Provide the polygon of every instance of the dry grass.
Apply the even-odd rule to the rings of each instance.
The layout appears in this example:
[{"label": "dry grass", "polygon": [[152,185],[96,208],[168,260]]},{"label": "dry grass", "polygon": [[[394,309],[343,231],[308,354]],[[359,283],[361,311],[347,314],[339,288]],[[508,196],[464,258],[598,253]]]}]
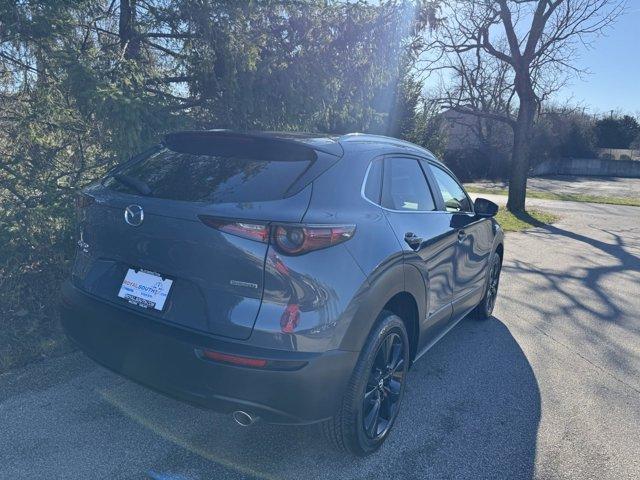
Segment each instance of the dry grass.
[{"label": "dry grass", "polygon": [[529,211],[514,214],[503,207],[501,207],[496,217],[497,220],[505,231],[521,231],[533,227],[537,227],[551,224],[558,221],[559,217],[551,213],[537,210],[527,210]]}]

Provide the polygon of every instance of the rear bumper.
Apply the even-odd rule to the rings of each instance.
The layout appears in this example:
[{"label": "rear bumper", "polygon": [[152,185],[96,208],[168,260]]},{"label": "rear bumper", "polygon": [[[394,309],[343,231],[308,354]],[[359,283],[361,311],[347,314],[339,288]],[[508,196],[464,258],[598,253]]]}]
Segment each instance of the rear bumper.
[{"label": "rear bumper", "polygon": [[[112,370],[153,389],[179,399],[224,413],[242,410],[249,412],[268,422],[289,424],[312,423],[331,417],[336,412],[358,356],[357,352],[334,350],[319,354],[315,353],[289,352],[258,348],[196,332],[150,319],[129,310],[92,297],[66,282],[62,291],[61,313],[63,325],[69,338],[94,360]],[[231,354],[287,361],[295,360],[305,364],[300,369],[290,371],[249,368],[211,362],[196,355],[196,349],[204,348]]]}]

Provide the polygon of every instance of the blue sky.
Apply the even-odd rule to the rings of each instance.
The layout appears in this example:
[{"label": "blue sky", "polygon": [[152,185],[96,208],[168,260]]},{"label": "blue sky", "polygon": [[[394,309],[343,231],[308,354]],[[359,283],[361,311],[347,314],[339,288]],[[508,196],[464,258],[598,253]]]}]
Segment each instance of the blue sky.
[{"label": "blue sky", "polygon": [[575,103],[586,106],[591,113],[605,113],[612,109],[634,114],[640,114],[640,0],[629,0],[627,13],[619,18],[614,25],[607,29],[605,36],[594,39],[592,49],[583,51],[576,63],[579,67],[588,69],[592,74],[584,75],[582,79],[572,78],[569,85],[556,95],[558,100],[570,99]]}]

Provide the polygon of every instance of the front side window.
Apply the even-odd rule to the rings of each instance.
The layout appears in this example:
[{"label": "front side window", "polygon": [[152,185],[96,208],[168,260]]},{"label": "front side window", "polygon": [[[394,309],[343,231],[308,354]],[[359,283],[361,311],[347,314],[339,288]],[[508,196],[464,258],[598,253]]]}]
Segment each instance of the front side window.
[{"label": "front side window", "polygon": [[430,164],[430,167],[433,173],[445,203],[446,211],[451,212],[471,212],[472,210],[470,202],[466,194],[458,182],[447,172],[436,165]]},{"label": "front side window", "polygon": [[435,203],[424,174],[417,160],[409,158],[394,158],[385,160],[382,187],[382,196],[381,203],[383,207],[393,210],[404,211],[435,211]]}]

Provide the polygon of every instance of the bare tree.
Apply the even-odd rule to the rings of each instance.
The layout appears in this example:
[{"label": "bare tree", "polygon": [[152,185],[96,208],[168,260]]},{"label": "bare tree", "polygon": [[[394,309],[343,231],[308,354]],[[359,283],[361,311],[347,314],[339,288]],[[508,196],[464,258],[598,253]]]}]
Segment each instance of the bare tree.
[{"label": "bare tree", "polygon": [[452,72],[453,85],[447,88],[447,94],[441,99],[443,104],[457,111],[499,120],[508,123],[514,131],[509,186],[508,210],[524,211],[531,135],[543,102],[563,85],[571,74],[582,73],[574,64],[579,47],[585,47],[623,12],[625,0],[459,0],[448,4],[446,18],[429,41],[425,43],[425,56],[422,66],[425,72],[441,71]]}]

